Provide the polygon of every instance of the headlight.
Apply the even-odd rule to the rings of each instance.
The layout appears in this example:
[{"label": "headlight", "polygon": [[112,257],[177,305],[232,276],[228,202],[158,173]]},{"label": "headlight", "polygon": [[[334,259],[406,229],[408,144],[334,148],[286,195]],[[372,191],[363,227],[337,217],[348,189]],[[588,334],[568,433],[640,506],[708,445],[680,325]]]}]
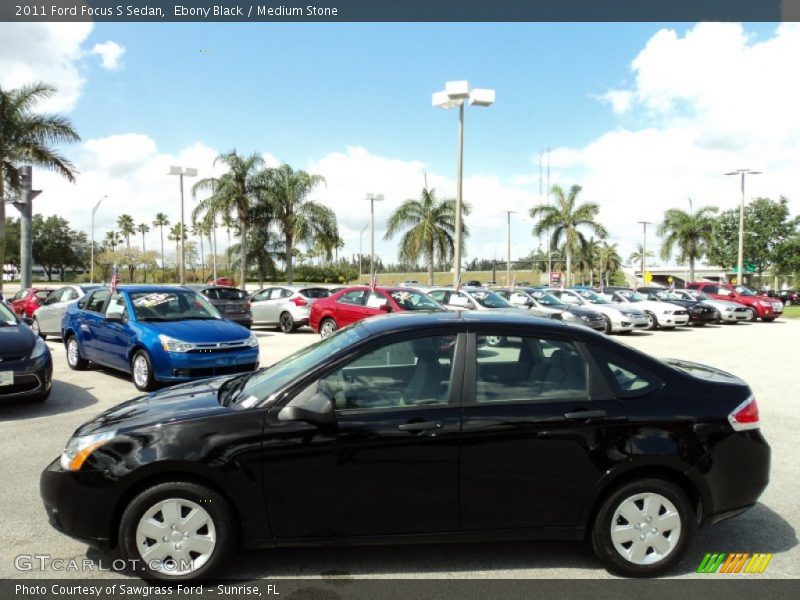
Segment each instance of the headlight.
[{"label": "headlight", "polygon": [[763,307],[771,307],[772,305],[772,303],[767,301],[762,301],[764,300],[758,302]]},{"label": "headlight", "polygon": [[46,344],[42,338],[37,336],[37,338],[31,353],[30,358],[35,359],[40,357],[44,355],[48,352],[48,348]]},{"label": "headlight", "polygon": [[245,342],[248,346],[257,348],[259,344],[258,345],[258,340],[256,335],[254,334],[256,333],[251,333],[250,336],[246,342]]},{"label": "headlight", "polygon": [[116,435],[116,431],[110,431],[102,433],[83,436],[73,437],[69,440],[61,455],[60,462],[61,467],[65,470],[74,471],[80,470],[85,461],[91,454],[95,450],[109,441]]},{"label": "headlight", "polygon": [[734,309],[734,307],[733,307],[727,306],[729,307],[725,307],[724,310],[726,312],[732,312]]},{"label": "headlight", "polygon": [[160,333],[159,338],[163,349],[167,352],[186,353],[196,348],[194,344],[175,339]]},{"label": "headlight", "polygon": [[673,314],[673,310],[671,309],[664,309],[662,312],[662,314],[669,315]]}]

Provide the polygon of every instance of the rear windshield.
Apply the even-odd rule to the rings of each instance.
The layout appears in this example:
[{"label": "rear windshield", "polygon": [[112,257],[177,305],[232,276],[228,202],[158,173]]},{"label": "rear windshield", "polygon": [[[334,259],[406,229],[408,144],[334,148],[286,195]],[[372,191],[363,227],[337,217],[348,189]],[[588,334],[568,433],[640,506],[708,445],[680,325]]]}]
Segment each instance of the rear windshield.
[{"label": "rear windshield", "polygon": [[327,289],[323,288],[307,288],[299,291],[300,294],[305,297],[314,299],[325,298],[329,296],[331,292]]},{"label": "rear windshield", "polygon": [[211,288],[204,290],[203,294],[210,299],[215,300],[243,300],[247,298],[248,294],[243,290],[228,288]]}]

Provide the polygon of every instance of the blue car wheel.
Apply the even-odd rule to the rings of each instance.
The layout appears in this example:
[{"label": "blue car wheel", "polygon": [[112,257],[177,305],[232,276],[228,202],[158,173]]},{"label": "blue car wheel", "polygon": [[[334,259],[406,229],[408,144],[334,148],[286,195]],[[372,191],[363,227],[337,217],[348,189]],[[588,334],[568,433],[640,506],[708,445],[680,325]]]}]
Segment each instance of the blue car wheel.
[{"label": "blue car wheel", "polygon": [[136,388],[141,391],[152,391],[156,386],[152,365],[149,355],[143,350],[139,350],[135,352],[131,362],[132,379]]}]

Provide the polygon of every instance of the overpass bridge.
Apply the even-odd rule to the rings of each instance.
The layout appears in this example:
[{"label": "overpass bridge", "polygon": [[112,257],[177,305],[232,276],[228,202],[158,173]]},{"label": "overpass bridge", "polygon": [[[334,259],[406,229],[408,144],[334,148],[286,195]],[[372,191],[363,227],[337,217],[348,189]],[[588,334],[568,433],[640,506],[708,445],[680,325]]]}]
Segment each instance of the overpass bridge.
[{"label": "overpass bridge", "polygon": [[[682,288],[689,280],[689,270],[688,266],[659,266],[647,267],[646,270],[652,274],[652,280],[650,285],[668,287],[670,286],[669,277],[672,277],[675,288]],[[730,281],[736,277],[736,273],[732,270],[726,270],[720,267],[702,265],[695,267],[695,281]],[[641,270],[638,266],[629,266],[621,268],[626,280],[626,284],[633,287],[644,285]],[[745,273],[745,281],[749,282],[754,275]]]}]

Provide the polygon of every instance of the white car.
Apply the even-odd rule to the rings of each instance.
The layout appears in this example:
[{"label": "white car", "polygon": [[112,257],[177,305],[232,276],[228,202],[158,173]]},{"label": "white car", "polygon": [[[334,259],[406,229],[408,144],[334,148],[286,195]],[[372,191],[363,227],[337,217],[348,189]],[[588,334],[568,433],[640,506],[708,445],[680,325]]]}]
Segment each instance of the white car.
[{"label": "white car", "polygon": [[602,313],[606,320],[606,333],[628,333],[637,328],[646,328],[648,323],[647,318],[643,311],[632,308],[624,308],[613,303],[609,300],[590,290],[579,290],[550,288],[545,291],[569,304],[588,307]]},{"label": "white car", "polygon": [[613,302],[622,306],[631,306],[643,310],[648,322],[647,329],[655,329],[659,328],[670,329],[689,324],[689,314],[684,307],[666,302],[649,300],[641,294],[630,290],[617,290],[603,295]]},{"label": "white car", "polygon": [[752,315],[752,310],[751,308],[736,302],[714,299],[699,291],[686,289],[676,289],[673,293],[682,298],[694,301],[700,301],[716,308],[720,316],[720,322],[725,323],[733,323],[750,320]]}]

